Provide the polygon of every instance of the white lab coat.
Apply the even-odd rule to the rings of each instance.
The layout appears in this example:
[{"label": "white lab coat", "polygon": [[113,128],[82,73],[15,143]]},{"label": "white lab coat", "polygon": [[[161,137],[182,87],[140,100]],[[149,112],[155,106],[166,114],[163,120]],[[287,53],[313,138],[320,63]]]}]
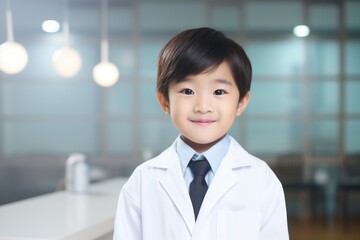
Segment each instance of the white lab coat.
[{"label": "white lab coat", "polygon": [[255,240],[285,240],[289,239],[288,235],[287,220],[284,195],[281,184],[275,175],[265,162],[256,158],[245,151],[232,137],[229,150],[220,165],[209,187],[203,202],[196,223],[194,216],[192,205],[187,188],[185,184],[176,150],[175,143],[157,157],[141,165],[136,169],[122,189],[119,198],[115,222],[114,240],[230,240],[234,239]]}]

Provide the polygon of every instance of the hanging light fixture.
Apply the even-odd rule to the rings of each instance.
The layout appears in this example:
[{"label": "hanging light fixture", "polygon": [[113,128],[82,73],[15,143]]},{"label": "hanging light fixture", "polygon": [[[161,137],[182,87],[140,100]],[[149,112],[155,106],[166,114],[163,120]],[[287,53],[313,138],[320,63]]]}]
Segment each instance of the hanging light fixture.
[{"label": "hanging light fixture", "polygon": [[108,6],[107,5],[107,0],[102,0],[101,5],[101,15],[102,19],[101,24],[102,35],[101,46],[101,62],[96,65],[93,69],[93,77],[95,82],[100,86],[105,87],[109,87],[113,85],[118,81],[119,77],[119,71],[115,64],[111,63],[109,60],[109,49],[107,29],[107,17],[108,19],[107,10]]},{"label": "hanging light fixture", "polygon": [[14,41],[13,28],[12,19],[12,15],[10,7],[10,0],[7,0],[6,20],[7,30],[7,41],[0,45],[0,70],[8,74],[15,74],[20,72],[27,66],[28,60],[28,55],[26,49],[20,44]]},{"label": "hanging light fixture", "polygon": [[293,34],[297,37],[307,37],[310,33],[310,28],[306,25],[298,25],[293,28]]},{"label": "hanging light fixture", "polygon": [[42,29],[44,32],[51,33],[55,33],[59,31],[60,27],[60,25],[58,21],[54,20],[45,20],[42,24]]},{"label": "hanging light fixture", "polygon": [[57,73],[64,77],[68,78],[73,76],[78,73],[80,69],[82,64],[82,60],[80,54],[76,50],[69,47],[69,37],[70,33],[69,29],[68,12],[68,0],[64,0],[64,14],[63,25],[64,43],[64,47],[58,50],[54,53],[52,57],[53,65]]}]

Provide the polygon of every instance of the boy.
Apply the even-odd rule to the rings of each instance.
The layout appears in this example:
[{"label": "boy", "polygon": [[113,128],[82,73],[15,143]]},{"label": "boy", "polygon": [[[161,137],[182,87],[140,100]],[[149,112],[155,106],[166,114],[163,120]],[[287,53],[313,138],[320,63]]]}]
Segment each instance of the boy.
[{"label": "boy", "polygon": [[252,70],[250,62],[242,47],[218,31],[208,28],[186,30],[171,39],[160,52],[158,63],[157,90],[157,99],[164,112],[171,117],[173,124],[181,134],[170,147],[158,156],[137,168],[122,189],[119,198],[115,224],[114,239],[119,240],[196,240],[206,240],[217,239],[224,240],[239,239],[284,240],[288,239],[288,233],[284,195],[281,184],[269,167],[262,161],[249,154],[231,137],[227,135],[236,117],[244,111],[249,101]]}]

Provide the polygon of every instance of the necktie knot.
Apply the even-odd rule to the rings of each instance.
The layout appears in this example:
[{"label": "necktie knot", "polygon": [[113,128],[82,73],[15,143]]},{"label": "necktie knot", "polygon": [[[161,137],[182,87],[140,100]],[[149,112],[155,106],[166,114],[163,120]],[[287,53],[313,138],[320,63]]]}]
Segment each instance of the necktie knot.
[{"label": "necktie knot", "polygon": [[189,166],[191,170],[195,177],[196,176],[200,176],[204,177],[208,172],[211,168],[210,164],[209,163],[206,159],[201,159],[203,160],[197,160],[195,161],[191,160],[189,164]]}]

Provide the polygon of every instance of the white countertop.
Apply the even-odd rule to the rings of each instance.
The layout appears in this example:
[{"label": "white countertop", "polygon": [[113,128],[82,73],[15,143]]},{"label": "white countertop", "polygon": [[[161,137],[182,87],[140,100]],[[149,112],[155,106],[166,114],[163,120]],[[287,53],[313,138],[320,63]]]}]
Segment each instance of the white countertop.
[{"label": "white countertop", "polygon": [[90,185],[88,193],[80,194],[76,194],[65,191],[60,191],[25,200],[1,206],[0,207],[0,240],[26,240],[30,239],[45,240],[55,239],[72,240],[94,239],[112,232],[116,210],[118,195],[127,178],[117,178]]}]

